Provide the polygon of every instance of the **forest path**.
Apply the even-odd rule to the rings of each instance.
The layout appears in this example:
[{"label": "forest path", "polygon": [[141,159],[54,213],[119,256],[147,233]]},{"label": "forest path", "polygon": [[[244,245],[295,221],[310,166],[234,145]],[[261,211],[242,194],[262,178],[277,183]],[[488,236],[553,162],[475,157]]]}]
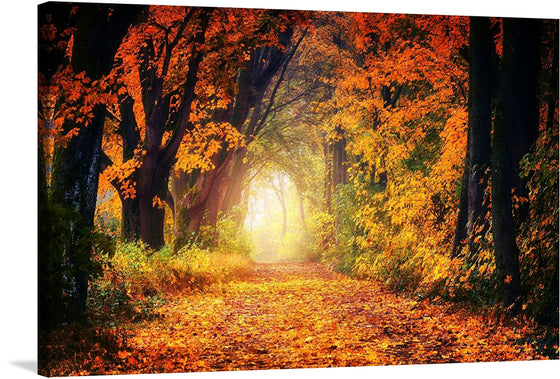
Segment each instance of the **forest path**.
[{"label": "forest path", "polygon": [[275,264],[255,264],[251,272],[242,279],[214,286],[205,292],[178,297],[161,308],[162,317],[154,321],[146,321],[135,329],[128,340],[128,350],[118,354],[122,360],[116,371],[122,373],[203,371],[372,365],[486,361],[531,359],[536,355],[530,347],[514,343],[522,335],[514,329],[491,324],[462,310],[452,309],[450,305],[435,305],[425,301],[418,302],[386,290],[374,282],[353,279],[333,272],[321,265],[313,263],[281,263]]}]

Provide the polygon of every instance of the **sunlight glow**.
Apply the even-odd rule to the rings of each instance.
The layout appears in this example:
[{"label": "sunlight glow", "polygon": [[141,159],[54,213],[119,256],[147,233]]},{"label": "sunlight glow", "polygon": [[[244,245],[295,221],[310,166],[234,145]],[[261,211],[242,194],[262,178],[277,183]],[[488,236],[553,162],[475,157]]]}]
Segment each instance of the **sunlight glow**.
[{"label": "sunlight glow", "polygon": [[266,176],[259,175],[249,186],[248,195],[248,210],[244,226],[250,235],[253,246],[253,259],[259,262],[269,262],[283,260],[292,260],[283,255],[283,251],[292,249],[286,244],[286,227],[292,223],[288,219],[289,209],[295,208],[290,202],[289,195],[294,186],[287,175],[282,172],[274,172]]}]

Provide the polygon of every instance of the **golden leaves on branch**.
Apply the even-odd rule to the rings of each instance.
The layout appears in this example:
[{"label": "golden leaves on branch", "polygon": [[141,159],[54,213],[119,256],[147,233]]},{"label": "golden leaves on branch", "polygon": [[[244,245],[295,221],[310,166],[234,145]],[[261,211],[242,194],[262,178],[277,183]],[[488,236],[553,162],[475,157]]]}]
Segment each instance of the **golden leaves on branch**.
[{"label": "golden leaves on branch", "polygon": [[118,183],[123,199],[132,198],[136,197],[136,182],[130,179],[134,173],[142,164],[142,157],[146,154],[146,150],[138,148],[135,149],[133,158],[123,162],[114,161],[112,165],[108,166],[101,174],[101,179],[105,180],[109,183]]},{"label": "golden leaves on branch", "polygon": [[189,133],[187,133],[181,144],[178,154],[178,159],[175,165],[175,170],[181,170],[185,172],[190,172],[196,169],[200,169],[203,172],[211,170],[215,168],[212,158],[223,149],[230,150],[245,146],[245,141],[244,136],[234,127],[229,123],[208,122],[202,125],[198,125]]},{"label": "golden leaves on branch", "polygon": [[49,128],[48,134],[54,137],[55,143],[64,147],[71,139],[79,133],[80,129],[88,126],[93,119],[93,110],[98,105],[105,105],[115,102],[114,96],[111,92],[111,78],[107,76],[99,80],[93,81],[86,76],[85,72],[74,73],[70,65],[55,74],[48,84],[43,76],[39,75],[39,100],[44,108],[48,103],[49,111],[44,117],[39,126],[40,133],[47,133],[44,129]]},{"label": "golden leaves on branch", "polygon": [[[468,21],[466,17],[364,14],[351,15],[353,26],[349,27],[340,20],[339,37],[351,30],[351,37],[336,45],[326,39],[316,46],[335,68],[326,82],[333,88],[333,96],[327,101],[316,106],[314,111],[327,115],[322,125],[328,142],[336,139],[336,129],[342,125],[347,142],[346,149],[357,161],[348,172],[355,191],[357,208],[353,215],[353,220],[360,232],[352,240],[361,250],[351,272],[364,277],[390,278],[393,269],[410,274],[410,282],[420,281],[419,285],[430,286],[444,279],[457,277],[458,264],[447,258],[453,229],[445,226],[454,225],[457,206],[457,186],[462,170],[466,148],[467,114],[466,102],[468,70],[461,52],[468,43]],[[445,215],[443,224],[441,214]]]}]

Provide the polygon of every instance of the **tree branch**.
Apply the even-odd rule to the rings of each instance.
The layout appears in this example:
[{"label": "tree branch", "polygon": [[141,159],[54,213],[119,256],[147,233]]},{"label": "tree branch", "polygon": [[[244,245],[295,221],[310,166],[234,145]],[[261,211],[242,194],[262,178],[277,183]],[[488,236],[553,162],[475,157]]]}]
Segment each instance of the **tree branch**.
[{"label": "tree branch", "polygon": [[316,85],[318,86],[311,87],[306,90],[295,97],[283,103],[272,108],[271,107],[270,113],[276,112],[276,111],[289,105],[297,101],[307,95],[311,93],[315,90],[321,87],[321,85]]},{"label": "tree branch", "polygon": [[111,159],[102,149],[101,151],[100,168],[100,172],[101,174],[104,170],[113,165],[113,161]]},{"label": "tree branch", "polygon": [[280,85],[283,80],[289,64],[299,46],[307,33],[308,29],[306,28],[302,33],[302,34],[284,61],[281,73],[273,89],[266,108],[264,113],[254,130],[250,130],[250,134],[255,135],[262,129],[274,103],[275,97]]},{"label": "tree branch", "polygon": [[165,49],[166,53],[165,54],[164,61],[162,69],[162,77],[166,76],[168,71],[173,49],[178,43],[189,21],[194,13],[194,8],[190,8],[186,13],[185,17],[179,26],[176,34],[174,38],[170,43],[168,40],[168,36],[170,32],[170,29],[164,29],[165,33]]},{"label": "tree branch", "polygon": [[178,120],[174,132],[166,146],[162,150],[159,159],[167,164],[171,164],[174,159],[184,135],[187,130],[191,130],[195,126],[189,121],[192,102],[194,101],[194,92],[198,79],[198,70],[204,55],[202,51],[196,49],[196,45],[202,45],[205,41],[205,33],[209,23],[209,20],[212,10],[204,10],[201,16],[201,28],[195,38],[194,54],[190,59],[187,76],[182,95],[182,101],[179,107],[178,114]]}]

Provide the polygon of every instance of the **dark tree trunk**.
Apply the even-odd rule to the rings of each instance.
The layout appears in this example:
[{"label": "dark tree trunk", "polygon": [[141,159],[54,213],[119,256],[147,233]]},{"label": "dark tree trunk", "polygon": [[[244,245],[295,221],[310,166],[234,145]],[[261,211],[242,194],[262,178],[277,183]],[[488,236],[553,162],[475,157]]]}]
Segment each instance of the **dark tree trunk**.
[{"label": "dark tree trunk", "polygon": [[189,242],[189,228],[193,211],[188,209],[189,205],[193,202],[192,197],[192,192],[187,191],[195,185],[191,181],[193,180],[194,174],[188,174],[182,171],[170,176],[170,192],[174,202],[173,217],[173,236],[172,247],[173,251],[177,251]]},{"label": "dark tree trunk", "polygon": [[[57,149],[53,174],[53,200],[67,207],[74,207],[81,215],[81,222],[72,226],[72,245],[77,244],[82,228],[93,227],[100,167],[101,163],[101,145],[105,115],[105,106],[97,105],[93,111],[93,118],[88,126],[67,122],[66,128],[80,127],[80,133],[71,139],[66,149]],[[72,57],[72,66],[75,73],[84,71],[90,80],[97,80],[110,71],[116,51],[129,26],[140,13],[143,7],[138,6],[116,6],[84,4],[80,6],[74,39]],[[84,263],[89,261],[90,248],[83,247],[81,252],[70,252],[68,265],[74,266],[73,291],[70,297],[73,304],[73,316],[78,319],[82,317],[85,311],[89,273]]]},{"label": "dark tree trunk", "polygon": [[[506,307],[519,303],[518,299],[520,295],[519,250],[515,238],[511,201],[511,187],[512,175],[510,158],[511,160],[511,130],[503,118],[506,115],[501,115],[496,120],[493,133],[492,186],[492,229],[494,241],[498,284],[503,292]],[[507,108],[507,103],[502,105]]]},{"label": "dark tree trunk", "polygon": [[496,75],[493,62],[494,50],[493,37],[490,30],[490,19],[486,17],[470,17],[470,39],[471,59],[469,71],[469,154],[468,193],[467,197],[468,211],[467,215],[466,234],[468,238],[468,257],[476,253],[475,238],[483,236],[488,228],[486,217],[488,210],[488,202],[484,199],[489,177],[491,146],[491,127],[492,119],[491,102]]},{"label": "dark tree trunk", "polygon": [[[185,196],[185,191],[189,186],[189,175],[183,171],[179,171],[170,176],[169,183],[170,192],[174,202],[173,221],[173,231],[174,239],[186,237],[183,231],[186,231],[186,225],[184,222],[185,216],[180,214],[185,208],[182,202]],[[178,246],[174,240],[174,248],[179,248],[182,246]],[[179,244],[180,245],[184,244],[182,240]]]},{"label": "dark tree trunk", "polygon": [[220,205],[225,195],[223,191],[224,180],[226,179],[227,173],[231,168],[233,160],[233,154],[227,154],[225,158],[220,165],[216,165],[217,168],[205,174],[199,178],[198,193],[197,202],[193,205],[189,205],[189,215],[190,221],[188,227],[188,231],[196,233],[202,225],[207,224],[214,225],[217,218]]},{"label": "dark tree trunk", "polygon": [[226,192],[230,184],[231,178],[231,172],[235,155],[229,155],[229,153],[219,170],[214,173],[214,176],[209,194],[207,198],[206,210],[207,216],[206,223],[209,225],[216,225],[219,215],[223,208]]},{"label": "dark tree trunk", "polygon": [[122,221],[121,228],[121,238],[126,242],[131,242],[140,240],[141,237],[140,232],[140,210],[138,200],[136,197],[134,198],[121,199],[121,203],[122,207],[121,214]]},{"label": "dark tree trunk", "polygon": [[[134,152],[139,146],[141,139],[133,109],[134,101],[130,95],[126,94],[119,98],[119,106],[121,117],[119,128],[123,143],[123,163],[134,158]],[[140,240],[140,227],[141,223],[140,216],[140,208],[137,196],[131,197],[124,197],[120,188],[120,182],[115,187],[121,200],[122,209],[121,218],[121,236],[123,240],[129,242]],[[135,172],[129,180],[134,182],[138,180]]]},{"label": "dark tree trunk", "polygon": [[[513,178],[512,187],[516,196],[528,198],[527,179],[520,177],[520,160],[528,153],[538,138],[539,118],[538,77],[540,66],[540,31],[541,21],[536,19],[526,19],[524,20],[511,20],[511,30],[513,43],[511,60],[517,75],[515,79],[515,85],[511,87],[513,106],[515,110],[514,119],[512,125],[513,140],[512,147]],[[529,203],[524,202],[519,205],[514,221],[517,228],[527,218]]]},{"label": "dark tree trunk", "polygon": [[[232,151],[227,152],[223,151],[212,158],[215,168],[206,172],[180,173],[174,176],[172,183],[172,192],[176,207],[174,214],[174,230],[177,248],[182,244],[187,234],[197,233],[203,224],[215,225],[220,213],[229,211],[232,207],[228,207],[232,194],[227,192],[230,188],[235,177],[232,173],[236,152]],[[240,184],[239,189],[241,195],[242,188]]]},{"label": "dark tree trunk", "polygon": [[[79,135],[74,137],[65,149],[59,149],[55,154],[55,160],[53,170],[53,201],[66,207],[73,208],[77,210],[81,217],[80,221],[71,224],[71,246],[78,246],[83,227],[92,228],[94,224],[94,218],[97,196],[98,179],[101,160],[101,144],[103,133],[104,114],[105,110],[103,106],[97,106],[94,110],[94,116],[92,122],[86,127],[81,130]],[[72,302],[72,310],[73,318],[78,319],[82,318],[85,308],[87,296],[88,274],[85,263],[89,261],[91,252],[87,247],[76,248],[68,252],[68,265],[73,268],[74,276],[71,280],[73,289],[70,298]]]},{"label": "dark tree trunk", "polygon": [[53,170],[53,198],[55,202],[68,206],[72,206],[76,208],[82,217],[85,226],[93,226],[93,222],[96,203],[99,170],[101,159],[101,143],[102,139],[105,109],[103,106],[96,106],[93,112],[93,120],[87,127],[83,127],[78,135],[71,139],[66,148],[58,148],[55,154],[55,160]]},{"label": "dark tree trunk", "polygon": [[[126,94],[119,97],[119,105],[121,117],[119,124],[118,133],[121,135],[123,143],[123,150],[122,157],[124,162],[134,158],[135,150],[139,147],[140,139],[140,134],[133,111],[134,101],[130,95]],[[122,192],[121,181],[115,178],[111,182],[121,201],[121,237],[124,241],[129,242],[135,241],[140,239],[140,220],[138,196],[130,196]],[[110,158],[104,153],[103,158],[101,172],[113,164]],[[127,180],[133,183],[137,181],[137,173],[133,173]]]},{"label": "dark tree trunk", "polygon": [[[48,175],[52,173],[52,153],[47,145],[50,135],[55,106],[58,100],[47,96],[38,98],[39,113],[43,123],[40,127],[38,137],[39,144],[38,149],[38,323],[41,330],[57,327],[67,316],[69,305],[63,291],[68,285],[62,268],[65,260],[64,254],[66,250],[59,242],[60,235],[53,235],[59,222],[52,205],[49,186]],[[65,49],[59,47],[68,44],[69,36],[65,36],[61,33],[75,23],[75,18],[70,17],[71,11],[71,4],[65,4],[49,2],[38,6],[38,31],[48,26],[53,26],[57,32],[54,37],[43,35],[39,31],[38,40],[38,50],[39,86],[51,86],[53,77],[61,67],[67,63],[64,58]],[[69,220],[62,220],[66,225]],[[63,226],[67,229],[68,225]]]},{"label": "dark tree trunk", "polygon": [[139,198],[139,213],[138,211],[140,222],[140,239],[145,243],[154,249],[157,250],[164,246],[165,242],[164,237],[164,230],[165,210],[153,205],[153,202],[149,196],[143,196]]},{"label": "dark tree trunk", "polygon": [[538,103],[530,97],[536,97],[536,82],[531,79],[536,73],[529,71],[538,69],[534,56],[538,50],[538,46],[533,46],[535,35],[538,35],[538,20],[512,19],[507,18],[503,20],[504,36],[504,46],[501,83],[492,142],[492,221],[498,284],[503,292],[505,306],[509,308],[515,313],[520,311],[521,285],[519,267],[519,252],[515,237],[515,231],[512,213],[511,191],[518,178],[518,158],[521,149],[513,146],[521,134],[529,138],[536,129],[534,123],[539,121],[534,117]]},{"label": "dark tree trunk", "polygon": [[[138,199],[140,227],[140,237],[142,241],[154,249],[159,249],[165,245],[164,234],[165,210],[162,203],[166,198],[168,189],[168,179],[171,168],[167,165],[163,165],[158,162],[159,150],[149,150],[144,157],[142,165],[137,172],[138,182],[136,195]],[[161,200],[159,204],[155,201],[157,199]]]},{"label": "dark tree trunk", "polygon": [[[211,217],[215,224],[219,211],[226,193],[220,192],[228,188],[223,183],[227,178],[226,172],[231,169],[231,165],[233,160],[233,154],[228,153],[220,164],[218,155],[213,158],[213,162],[216,168],[202,174],[195,172],[188,174],[182,172],[174,176],[172,180],[171,191],[175,206],[174,213],[174,239],[173,248],[178,249],[186,243],[188,236],[199,231],[200,227],[209,221]],[[221,181],[222,185],[216,183]]]}]

